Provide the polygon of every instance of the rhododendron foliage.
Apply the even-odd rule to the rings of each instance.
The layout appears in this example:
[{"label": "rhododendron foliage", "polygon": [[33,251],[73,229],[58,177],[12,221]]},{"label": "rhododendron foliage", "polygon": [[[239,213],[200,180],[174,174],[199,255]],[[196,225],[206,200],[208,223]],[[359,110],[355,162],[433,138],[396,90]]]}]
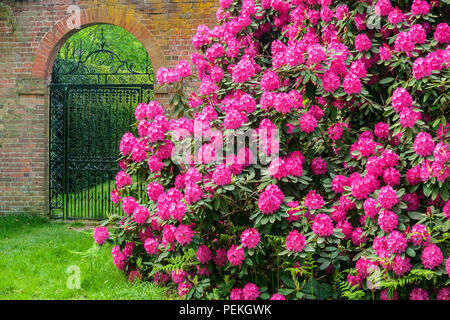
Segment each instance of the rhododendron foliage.
[{"label": "rhododendron foliage", "polygon": [[123,215],[113,217],[94,233],[95,241],[102,246],[107,240],[113,243],[113,265],[127,273],[138,271],[142,278],[169,287],[183,297],[201,299],[329,299],[348,298],[393,300],[398,299],[445,299],[449,297],[450,159],[449,91],[450,87],[450,28],[445,18],[450,12],[445,2],[418,0],[409,1],[379,0],[343,1],[321,0],[220,0],[215,27],[199,26],[192,40],[194,51],[190,59],[157,70],[156,79],[160,85],[189,81],[193,91],[186,99],[179,91],[172,101],[175,114],[155,101],[139,104],[135,111],[136,123],[120,140],[120,168],[111,197],[114,204],[123,208]]}]

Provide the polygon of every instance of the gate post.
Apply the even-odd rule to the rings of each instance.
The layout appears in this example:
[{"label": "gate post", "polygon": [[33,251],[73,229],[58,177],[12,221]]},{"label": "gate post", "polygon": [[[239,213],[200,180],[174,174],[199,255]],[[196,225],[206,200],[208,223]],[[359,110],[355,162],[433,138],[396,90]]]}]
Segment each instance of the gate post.
[{"label": "gate post", "polygon": [[31,109],[36,120],[31,127],[19,127],[17,131],[28,131],[31,137],[25,141],[18,141],[17,145],[22,149],[22,159],[18,159],[23,165],[23,172],[10,183],[16,183],[20,182],[22,185],[20,192],[23,192],[22,197],[27,197],[27,204],[22,211],[38,212],[42,214],[49,215],[49,200],[48,195],[49,191],[48,170],[48,125],[48,91],[45,80],[41,78],[22,77],[16,80],[16,96],[18,108]]}]

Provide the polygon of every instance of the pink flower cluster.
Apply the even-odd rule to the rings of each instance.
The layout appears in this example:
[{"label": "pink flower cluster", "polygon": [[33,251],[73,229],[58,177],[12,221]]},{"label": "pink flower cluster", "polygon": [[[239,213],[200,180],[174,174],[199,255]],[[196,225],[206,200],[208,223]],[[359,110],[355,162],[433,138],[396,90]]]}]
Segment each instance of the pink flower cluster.
[{"label": "pink flower cluster", "polygon": [[267,186],[260,196],[258,200],[258,207],[263,214],[272,214],[278,210],[280,206],[284,199],[284,194],[278,186],[272,184]]},{"label": "pink flower cluster", "polygon": [[187,77],[191,75],[191,69],[189,64],[186,60],[182,60],[177,63],[177,64],[175,68],[169,68],[161,67],[157,72],[156,78],[159,84],[168,84],[179,81],[183,78]]},{"label": "pink flower cluster", "polygon": [[100,245],[104,244],[105,242],[109,237],[109,233],[107,228],[105,227],[96,227],[94,228],[93,237],[94,239],[97,244]]}]

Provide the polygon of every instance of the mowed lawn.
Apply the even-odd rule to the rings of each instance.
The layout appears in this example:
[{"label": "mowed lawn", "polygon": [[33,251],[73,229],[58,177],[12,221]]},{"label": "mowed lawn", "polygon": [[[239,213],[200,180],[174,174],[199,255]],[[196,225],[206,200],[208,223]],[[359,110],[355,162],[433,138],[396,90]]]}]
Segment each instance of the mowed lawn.
[{"label": "mowed lawn", "polygon": [[[36,215],[12,215],[0,216],[0,299],[139,299],[160,300],[169,298],[166,294],[166,289],[158,287],[152,283],[131,282],[112,264],[111,253],[111,246],[102,247],[97,253],[87,254],[93,245],[92,228],[79,222],[70,223],[50,221],[46,218]],[[71,284],[77,283],[69,278],[75,275],[74,270],[80,273],[80,289],[70,288]]]}]

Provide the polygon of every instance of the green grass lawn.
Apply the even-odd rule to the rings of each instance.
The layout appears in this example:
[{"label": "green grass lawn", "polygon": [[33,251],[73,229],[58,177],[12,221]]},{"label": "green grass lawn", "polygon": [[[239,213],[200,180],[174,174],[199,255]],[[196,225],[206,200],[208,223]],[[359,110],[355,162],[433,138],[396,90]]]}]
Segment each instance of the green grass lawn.
[{"label": "green grass lawn", "polygon": [[[112,263],[110,246],[102,247],[98,252],[96,257],[87,256],[76,252],[85,252],[93,246],[92,231],[80,222],[69,223],[50,221],[43,217],[35,215],[7,215],[0,217],[0,300],[9,299],[159,299],[169,299],[164,288],[160,288],[152,283],[130,283],[123,273],[116,269]],[[75,273],[66,273],[70,266],[80,267],[80,289],[70,289],[67,285],[68,278]]]}]

